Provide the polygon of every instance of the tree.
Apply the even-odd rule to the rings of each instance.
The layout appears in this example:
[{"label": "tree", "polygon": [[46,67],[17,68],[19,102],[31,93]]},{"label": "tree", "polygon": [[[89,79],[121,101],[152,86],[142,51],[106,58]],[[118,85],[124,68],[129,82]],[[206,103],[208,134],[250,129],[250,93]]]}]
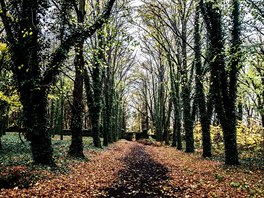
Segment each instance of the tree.
[{"label": "tree", "polygon": [[[120,126],[121,122],[122,112],[118,112],[114,111],[114,106],[119,104],[119,110],[124,111],[121,103],[125,104],[124,97],[126,87],[127,75],[134,63],[133,46],[134,39],[128,31],[130,28],[130,24],[128,23],[129,17],[127,17],[131,14],[130,1],[126,0],[116,4],[115,10],[113,15],[108,24],[107,23],[104,29],[105,41],[105,68],[103,68],[104,91],[103,104],[102,118],[103,122],[104,146],[118,139],[117,134],[121,135],[120,132],[125,130],[124,126]],[[116,119],[119,119],[118,126],[119,127],[115,126],[117,122]],[[118,92],[120,98],[116,98]]]},{"label": "tree", "polygon": [[182,150],[181,125],[181,119],[180,104],[179,87],[180,77],[179,72],[176,73],[174,68],[170,59],[170,57],[168,57],[168,60],[170,68],[171,89],[171,97],[173,102],[174,108],[174,118],[173,131],[173,135],[172,146],[177,146],[178,151],[179,150]]},{"label": "tree", "polygon": [[[163,56],[165,57],[166,63],[170,69],[171,90],[172,94],[171,95],[174,106],[174,126],[173,145],[176,145],[176,138],[179,146],[178,148],[181,149],[181,136],[180,132],[181,128],[181,115],[183,115],[183,123],[185,132],[186,146],[186,152],[194,152],[193,130],[195,110],[197,110],[193,104],[192,91],[193,67],[188,60],[191,55],[188,50],[192,47],[189,41],[190,37],[190,33],[187,31],[190,20],[193,1],[171,1],[167,2],[159,1],[149,1],[147,7],[148,12],[144,11],[146,17],[147,25],[151,27],[149,31],[145,29],[148,33],[161,47],[164,52]],[[180,111],[182,107],[184,111]]]},{"label": "tree", "polygon": [[252,119],[259,120],[262,122],[262,126],[264,126],[264,91],[263,93],[264,80],[262,77],[264,74],[263,68],[264,56],[264,50],[263,46],[264,36],[263,32],[264,28],[263,6],[262,2],[258,0],[254,1],[250,0],[241,1],[241,6],[245,13],[251,13],[241,21],[245,24],[242,33],[242,40],[243,42],[242,49],[245,55],[245,65],[249,65],[241,68],[241,72],[239,78],[238,101],[240,105],[241,110],[248,122]]},{"label": "tree", "polygon": [[196,74],[195,77],[196,91],[196,95],[199,111],[200,120],[202,128],[202,137],[203,153],[203,157],[211,157],[211,147],[210,126],[210,114],[209,109],[210,107],[206,108],[206,100],[204,91],[203,82],[204,72],[202,71],[201,50],[201,44],[200,25],[199,20],[200,16],[200,12],[199,5],[197,5],[196,8],[195,18],[194,33],[194,39],[195,63],[194,61]]},{"label": "tree", "polygon": [[[1,10],[1,18],[3,22],[6,34],[12,61],[13,61],[12,69],[20,97],[23,108],[25,121],[24,122],[27,131],[26,136],[30,143],[34,163],[49,165],[54,165],[54,161],[52,155],[51,137],[47,128],[47,107],[48,103],[47,96],[51,85],[55,83],[63,61],[67,58],[67,54],[73,45],[80,40],[83,40],[93,35],[96,30],[100,28],[107,18],[109,18],[111,10],[115,0],[109,0],[103,13],[96,21],[87,27],[77,27],[69,31],[69,35],[64,36],[54,51],[50,55],[51,59],[45,59],[45,57],[41,57],[41,52],[45,47],[41,30],[42,20],[46,15],[50,6],[47,1],[26,0],[20,1],[10,1],[0,0]],[[41,67],[42,63],[46,64],[45,69]],[[11,13],[11,18],[9,13]]]},{"label": "tree", "polygon": [[0,150],[2,150],[2,143],[1,138],[5,131],[7,123],[8,97],[4,94],[6,94],[6,81],[4,73],[6,73],[6,70],[4,66],[6,61],[6,53],[7,49],[6,48],[6,44],[0,42]]},{"label": "tree", "polygon": [[222,17],[219,5],[213,2],[204,2],[201,0],[200,3],[201,8],[206,25],[207,30],[210,43],[210,49],[211,53],[210,62],[210,67],[212,79],[212,91],[214,102],[215,109],[219,117],[220,122],[223,129],[224,136],[225,152],[225,163],[229,165],[234,165],[239,164],[238,157],[237,145],[236,136],[236,107],[235,103],[236,99],[236,90],[237,84],[238,64],[241,57],[239,54],[240,48],[240,32],[239,9],[239,1],[234,0],[233,3],[232,19],[233,25],[231,45],[231,56],[230,67],[228,70],[226,67],[226,59],[224,51],[224,43],[222,23]]},{"label": "tree", "polygon": [[[75,44],[75,57],[74,61],[75,71],[75,77],[73,95],[72,113],[71,126],[72,139],[71,144],[69,150],[69,155],[75,157],[84,158],[83,149],[82,135],[83,123],[83,81],[84,63],[85,65],[83,51],[84,40],[82,39]],[[79,8],[76,8],[77,20],[78,23],[80,24],[84,23],[85,15],[85,0],[80,0],[79,3]]]},{"label": "tree", "polygon": [[[92,59],[90,62],[90,66],[88,67],[89,71],[86,68],[84,78],[85,76],[85,82],[86,94],[89,110],[89,115],[91,120],[93,137],[93,143],[95,147],[101,148],[100,131],[100,117],[102,109],[102,104],[103,100],[102,96],[103,88],[103,73],[102,73],[105,62],[104,51],[104,45],[105,47],[103,32],[103,28],[101,27],[95,36],[94,40],[95,43],[93,47],[92,54]],[[98,0],[94,2],[91,3],[94,3],[95,10],[95,14],[99,14],[101,7],[100,8],[100,3]]]},{"label": "tree", "polygon": [[189,153],[193,153],[194,151],[194,139],[193,132],[195,113],[196,108],[195,105],[192,105],[191,100],[191,86],[193,74],[193,65],[190,70],[190,74],[189,74],[185,71],[188,69],[187,58],[187,25],[189,16],[188,14],[188,10],[191,9],[191,5],[189,5],[189,9],[186,1],[179,1],[182,5],[181,10],[181,48],[182,55],[180,63],[181,63],[181,67],[182,85],[182,92],[183,114],[183,119],[185,132],[186,146],[186,152]]}]

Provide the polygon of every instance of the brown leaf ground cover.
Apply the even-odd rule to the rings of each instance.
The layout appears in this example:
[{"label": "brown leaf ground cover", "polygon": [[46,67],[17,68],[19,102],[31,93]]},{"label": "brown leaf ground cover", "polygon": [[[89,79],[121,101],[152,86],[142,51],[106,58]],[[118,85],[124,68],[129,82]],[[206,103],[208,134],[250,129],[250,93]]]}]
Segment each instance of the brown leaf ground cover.
[{"label": "brown leaf ground cover", "polygon": [[28,170],[28,167],[22,166],[9,167],[0,174],[0,178],[7,177],[10,173],[17,175],[18,179],[29,178],[39,175],[39,179],[34,182],[32,186],[25,187],[13,186],[9,189],[5,188],[0,188],[0,197],[105,197],[185,197],[262,197],[264,187],[263,174],[263,170],[252,167],[226,167],[221,163],[216,161],[206,160],[194,155],[187,154],[175,150],[175,148],[166,147],[148,146],[135,142],[130,142],[122,140],[107,148],[108,149],[97,152],[86,150],[85,153],[90,161],[73,161],[67,164],[69,171],[63,172],[51,170],[47,168],[43,169]]}]

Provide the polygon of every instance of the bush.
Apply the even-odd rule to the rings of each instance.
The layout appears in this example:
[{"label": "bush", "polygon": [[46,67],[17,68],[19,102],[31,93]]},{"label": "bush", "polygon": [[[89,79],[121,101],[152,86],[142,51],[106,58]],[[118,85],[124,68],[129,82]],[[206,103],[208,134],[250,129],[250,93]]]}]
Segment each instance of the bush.
[{"label": "bush", "polygon": [[[240,157],[243,158],[261,158],[264,152],[263,143],[263,134],[264,128],[261,126],[255,123],[251,124],[250,126],[246,125],[241,122],[240,121],[237,125],[237,139],[238,149],[240,153]],[[221,126],[215,126],[211,125],[210,128],[211,133],[212,147],[215,154],[220,154],[222,155],[224,153],[223,134]],[[195,125],[194,130],[194,136],[195,144],[196,148],[201,148],[202,146],[202,130],[201,125],[199,122]]]}]

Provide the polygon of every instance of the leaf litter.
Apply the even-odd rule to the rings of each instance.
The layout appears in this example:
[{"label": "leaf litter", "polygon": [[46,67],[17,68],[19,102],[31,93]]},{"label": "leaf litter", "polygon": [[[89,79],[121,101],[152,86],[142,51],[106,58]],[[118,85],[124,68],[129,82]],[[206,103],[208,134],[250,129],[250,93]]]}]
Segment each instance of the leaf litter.
[{"label": "leaf litter", "polygon": [[59,172],[46,168],[37,168],[33,169],[26,166],[16,166],[8,167],[0,173],[0,180],[11,176],[15,174],[19,175],[21,179],[26,178],[32,178],[31,175],[38,175],[38,179],[29,180],[29,186],[17,185],[15,184],[9,188],[0,188],[0,197],[102,197],[165,197],[243,197],[262,197],[264,185],[263,178],[264,172],[262,168],[240,166],[236,167],[227,167],[221,162],[204,159],[195,155],[185,153],[169,147],[145,145],[135,142],[129,142],[124,139],[110,146],[108,149],[95,152],[92,150],[85,150],[85,154],[90,159],[87,161],[80,161],[72,160],[59,165],[69,171]]}]

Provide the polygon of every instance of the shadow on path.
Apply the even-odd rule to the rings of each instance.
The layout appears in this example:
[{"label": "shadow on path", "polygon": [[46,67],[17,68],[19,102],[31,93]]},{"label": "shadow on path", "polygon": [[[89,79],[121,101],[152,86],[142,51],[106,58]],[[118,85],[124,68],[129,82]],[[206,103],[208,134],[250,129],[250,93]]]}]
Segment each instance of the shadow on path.
[{"label": "shadow on path", "polygon": [[120,171],[118,174],[118,180],[114,182],[113,186],[109,188],[103,190],[105,195],[100,197],[127,198],[149,198],[160,197],[164,198],[168,197],[181,197],[182,192],[179,188],[175,188],[167,183],[170,179],[167,174],[169,172],[167,168],[160,164],[154,161],[149,154],[147,154],[144,148],[146,146],[137,145],[132,148],[130,153],[122,159],[128,167],[124,170]]}]

